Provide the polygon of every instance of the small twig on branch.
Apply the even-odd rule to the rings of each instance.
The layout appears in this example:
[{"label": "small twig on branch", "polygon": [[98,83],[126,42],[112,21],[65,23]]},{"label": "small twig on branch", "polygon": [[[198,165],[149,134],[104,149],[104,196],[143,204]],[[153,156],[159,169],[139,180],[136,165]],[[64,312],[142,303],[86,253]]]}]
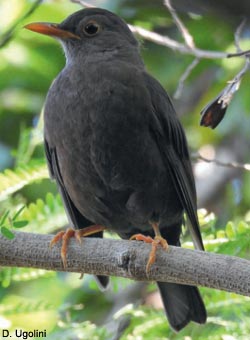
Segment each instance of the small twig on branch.
[{"label": "small twig on branch", "polygon": [[235,40],[235,44],[237,51],[238,52],[242,52],[242,50],[240,46],[240,41],[243,29],[245,25],[246,21],[245,17],[237,28],[234,35]]},{"label": "small twig on branch", "polygon": [[193,153],[192,155],[192,159],[196,161],[203,161],[203,162],[216,164],[216,165],[225,167],[234,168],[250,171],[250,165],[249,163],[245,163],[231,162],[223,162],[217,159],[211,159],[204,157],[199,153]]},{"label": "small twig on branch", "polygon": [[82,0],[71,0],[71,2],[80,4],[85,7],[90,8],[97,7],[91,4],[86,1]]},{"label": "small twig on branch", "polygon": [[193,69],[199,64],[200,60],[201,59],[197,58],[193,60],[191,64],[189,64],[185,71],[180,78],[177,88],[175,92],[174,97],[175,99],[179,99],[183,89],[184,85],[184,83],[186,80],[190,75]]},{"label": "small twig on branch", "polygon": [[175,10],[172,6],[170,0],[164,0],[164,3],[165,5],[168,9],[177,27],[182,35],[185,42],[188,48],[189,47],[192,51],[195,47],[194,41],[192,36],[187,29],[184,24],[180,19]]},{"label": "small twig on branch", "polygon": [[240,41],[242,34],[242,32],[246,23],[246,19],[244,18],[241,23],[237,28],[234,35],[235,39],[235,45],[238,53],[244,53],[243,55],[245,56],[246,60],[245,64],[238,74],[235,77],[231,82],[237,82],[242,78],[249,68],[250,60],[250,53],[243,52],[240,46]]},{"label": "small twig on branch", "polygon": [[16,236],[14,240],[10,240],[0,235],[0,266],[40,268],[50,270],[92,274],[124,277],[141,281],[152,281],[173,282],[182,284],[199,285],[228,291],[250,296],[250,261],[235,257],[170,246],[167,252],[160,248],[157,251],[156,263],[152,266],[148,275],[146,272],[146,265],[151,248],[149,244],[137,241],[131,241],[91,238],[85,238],[81,244],[73,240],[69,243],[67,255],[67,269],[64,270],[60,256],[60,244],[56,244],[51,250],[48,245],[52,239],[53,235],[44,235],[20,232],[15,232]]},{"label": "small twig on branch", "polygon": [[238,83],[247,71],[249,70],[250,58],[249,56],[245,55],[246,59],[246,61],[243,67],[235,77],[230,81],[229,80],[230,85],[232,83]]},{"label": "small twig on branch", "polygon": [[209,127],[213,129],[217,127],[224,117],[229,106],[235,94],[240,88],[241,80],[243,76],[249,68],[249,58],[247,58],[243,68],[239,71],[233,79],[227,82],[227,84],[221,92],[214,98],[203,108],[201,112],[201,116],[200,125],[202,126]]},{"label": "small twig on branch", "polygon": [[231,82],[238,82],[244,75],[249,69],[250,63],[250,53],[243,52],[240,46],[240,39],[242,35],[242,32],[244,28],[246,21],[245,17],[238,27],[235,32],[235,45],[238,53],[244,53],[243,55],[245,56],[246,60],[246,61],[243,67],[240,71]]},{"label": "small twig on branch", "polygon": [[232,80],[228,81],[224,89],[213,99],[202,109],[201,114],[201,118],[200,125],[213,128],[212,129],[217,127],[224,117],[228,107],[230,104],[236,92],[240,87],[241,82],[242,78],[249,69],[250,63],[250,53],[247,51],[243,52],[240,47],[240,37],[245,23],[244,19],[243,21],[236,30],[235,35],[235,43],[238,55],[243,54],[245,57],[245,63],[243,67],[236,75]]}]

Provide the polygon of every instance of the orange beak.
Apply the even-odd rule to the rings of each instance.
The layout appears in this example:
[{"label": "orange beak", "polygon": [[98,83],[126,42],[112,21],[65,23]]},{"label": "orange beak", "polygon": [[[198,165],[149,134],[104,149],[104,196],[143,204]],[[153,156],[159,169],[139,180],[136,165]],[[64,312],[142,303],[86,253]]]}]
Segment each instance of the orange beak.
[{"label": "orange beak", "polygon": [[73,38],[76,39],[80,39],[80,37],[79,36],[72,33],[70,31],[64,30],[58,27],[58,24],[52,23],[38,22],[36,23],[31,23],[24,26],[24,28],[42,34],[63,39]]}]

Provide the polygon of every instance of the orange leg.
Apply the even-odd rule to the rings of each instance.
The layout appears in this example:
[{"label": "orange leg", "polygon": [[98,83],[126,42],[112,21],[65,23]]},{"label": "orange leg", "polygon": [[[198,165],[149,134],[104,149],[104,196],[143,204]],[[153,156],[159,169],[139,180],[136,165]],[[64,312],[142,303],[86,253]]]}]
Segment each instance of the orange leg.
[{"label": "orange leg", "polygon": [[155,235],[154,240],[152,237],[143,235],[141,234],[136,234],[131,237],[130,240],[136,240],[143,241],[147,243],[151,243],[152,244],[152,248],[149,257],[146,267],[146,273],[148,274],[151,267],[155,262],[156,258],[156,251],[158,246],[160,246],[165,250],[169,249],[168,248],[168,244],[166,240],[162,237],[159,230],[158,223],[151,223],[153,230],[154,228]]},{"label": "orange leg", "polygon": [[61,255],[62,260],[64,268],[68,267],[67,266],[67,259],[66,261],[68,243],[70,238],[75,237],[76,240],[81,243],[81,237],[89,236],[90,235],[106,230],[106,227],[105,227],[101,225],[92,225],[90,226],[79,230],[75,230],[71,228],[70,228],[65,231],[61,231],[57,233],[51,241],[50,243],[50,247],[53,247],[58,241],[62,240]]}]

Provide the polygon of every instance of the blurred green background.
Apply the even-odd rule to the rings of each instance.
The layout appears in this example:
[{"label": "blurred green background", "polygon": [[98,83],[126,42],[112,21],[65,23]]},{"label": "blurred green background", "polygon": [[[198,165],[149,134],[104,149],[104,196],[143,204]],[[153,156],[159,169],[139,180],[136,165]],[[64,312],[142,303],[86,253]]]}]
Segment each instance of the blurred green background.
[{"label": "blurred green background", "polygon": [[[49,272],[41,270],[10,268],[1,268],[0,307],[0,329],[47,330],[47,339],[120,339],[124,340],[159,339],[198,339],[229,340],[250,339],[250,324],[249,320],[250,304],[249,298],[210,289],[200,289],[208,310],[208,323],[203,327],[191,324],[177,335],[169,327],[153,284],[148,285],[114,277],[110,289],[105,295],[99,291],[94,280],[87,275],[80,281],[78,275]],[[23,230],[41,233],[53,233],[66,226],[67,220],[55,186],[48,178],[42,143],[42,121],[40,117],[46,94],[52,81],[64,66],[64,57],[61,48],[54,40],[23,29],[23,25],[33,21],[44,21],[59,22],[81,7],[66,0],[53,0],[41,2],[22,0],[0,0],[0,204],[0,226],[4,215],[13,216],[21,207],[26,206],[18,218],[29,223]],[[199,126],[200,112],[205,105],[217,95],[244,65],[244,58],[201,60],[185,82],[179,98],[174,99],[175,106],[186,131],[193,159],[198,195],[199,213],[206,250],[249,258],[250,226],[250,172],[241,168],[225,167],[198,161],[196,155],[198,151],[205,157],[218,159],[223,162],[250,163],[249,151],[250,143],[250,116],[249,73],[244,76],[240,89],[235,95],[221,124],[214,130]],[[186,2],[177,1],[180,16],[194,38],[197,47],[208,50],[235,52],[234,33],[241,20],[231,12],[221,10],[217,13],[193,0],[195,6],[189,14]],[[184,42],[169,13],[160,1],[98,0],[91,3],[113,11],[131,23]],[[162,84],[173,99],[181,76],[194,58],[142,39],[138,37],[141,43],[141,52],[147,68]],[[242,34],[241,45],[242,49],[250,49],[250,31],[247,25]],[[183,246],[189,246],[189,235],[183,234]],[[5,220],[6,227],[11,227],[11,218]],[[35,3],[33,14],[27,14]],[[243,1],[239,1],[239,10]]]}]

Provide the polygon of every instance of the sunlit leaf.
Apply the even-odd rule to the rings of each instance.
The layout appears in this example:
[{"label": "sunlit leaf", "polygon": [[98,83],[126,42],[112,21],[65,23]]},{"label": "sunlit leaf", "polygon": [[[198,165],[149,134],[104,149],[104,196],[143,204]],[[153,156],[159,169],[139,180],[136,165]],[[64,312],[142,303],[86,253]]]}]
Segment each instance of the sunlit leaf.
[{"label": "sunlit leaf", "polygon": [[1,218],[0,221],[0,226],[2,226],[5,222],[10,212],[10,210],[7,210]]},{"label": "sunlit leaf", "polygon": [[8,169],[1,173],[0,174],[0,201],[6,199],[10,195],[23,188],[23,187],[36,181],[48,178],[48,174],[47,165],[43,162],[38,164],[34,163],[25,166],[21,166],[13,170]]},{"label": "sunlit leaf", "polygon": [[22,214],[22,218],[30,222],[26,230],[36,232],[34,231],[39,231],[39,233],[50,233],[67,224],[68,222],[63,205],[61,199],[59,195],[53,195],[52,193],[48,193],[45,198],[45,200],[39,199],[35,202],[28,205]]},{"label": "sunlit leaf", "polygon": [[22,220],[18,221],[14,221],[12,224],[14,228],[22,228],[28,225],[29,222],[26,220]]},{"label": "sunlit leaf", "polygon": [[25,206],[22,206],[14,215],[12,218],[13,221],[15,221],[18,216],[22,213],[25,208]]},{"label": "sunlit leaf", "polygon": [[4,226],[2,226],[0,230],[3,236],[4,236],[9,239],[14,239],[15,235],[7,228]]}]

